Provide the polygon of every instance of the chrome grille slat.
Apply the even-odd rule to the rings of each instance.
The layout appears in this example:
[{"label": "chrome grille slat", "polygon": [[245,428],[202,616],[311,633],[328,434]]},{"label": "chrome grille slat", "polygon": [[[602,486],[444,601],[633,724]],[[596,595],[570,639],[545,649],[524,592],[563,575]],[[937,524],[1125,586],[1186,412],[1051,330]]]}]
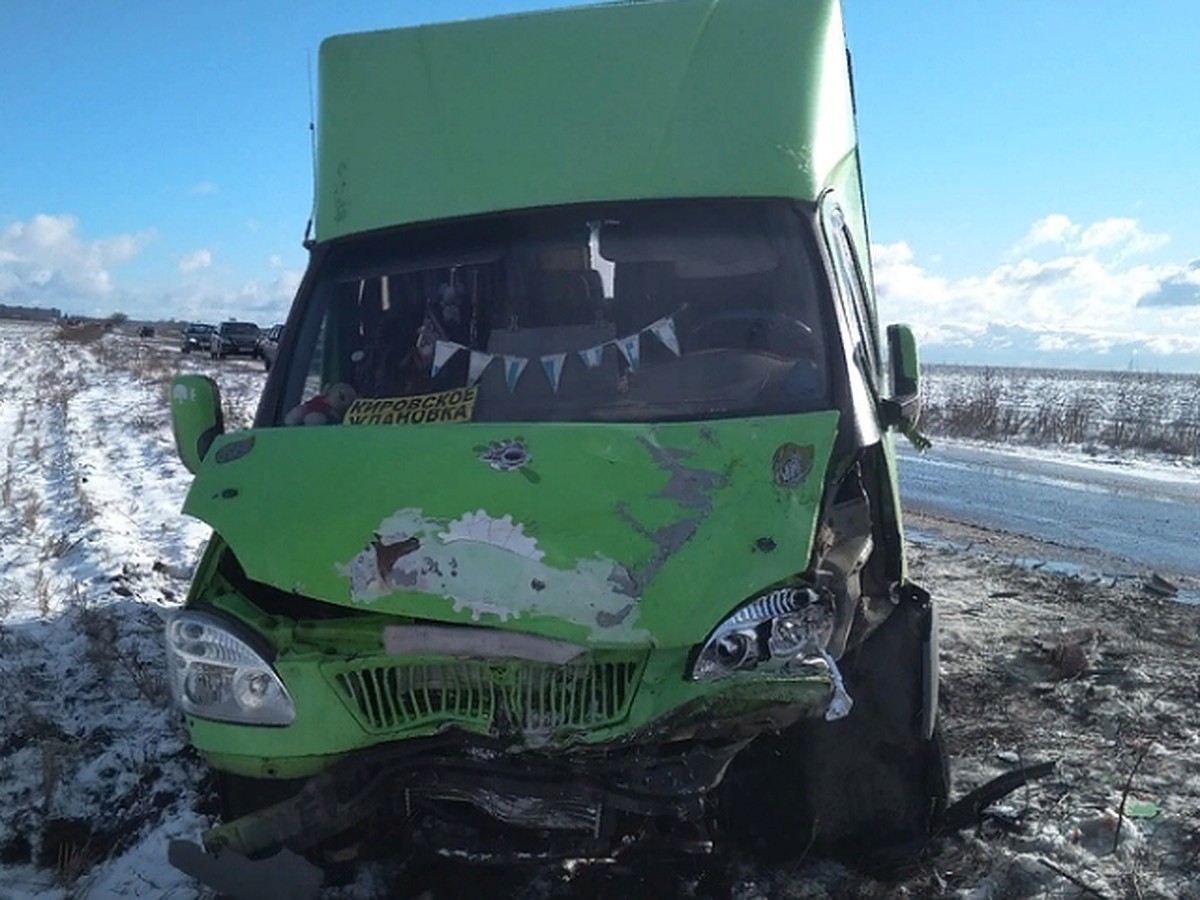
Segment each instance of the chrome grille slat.
[{"label": "chrome grille slat", "polygon": [[563,665],[514,661],[455,660],[403,663],[390,660],[348,661],[328,664],[323,668],[330,683],[364,729],[375,734],[401,733],[429,725],[457,724],[494,733],[519,732],[553,732],[565,729],[595,728],[618,723],[628,715],[642,663],[626,658],[606,660],[579,660]]}]

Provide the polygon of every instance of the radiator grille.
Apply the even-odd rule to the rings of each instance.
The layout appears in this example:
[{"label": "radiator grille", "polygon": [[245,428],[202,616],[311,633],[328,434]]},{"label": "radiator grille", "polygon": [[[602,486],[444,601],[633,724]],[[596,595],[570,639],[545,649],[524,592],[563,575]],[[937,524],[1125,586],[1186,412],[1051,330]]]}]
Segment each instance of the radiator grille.
[{"label": "radiator grille", "polygon": [[558,665],[512,661],[455,660],[446,662],[341,664],[326,666],[326,674],[347,706],[365,730],[374,734],[398,733],[433,724],[453,724],[498,735],[598,728],[618,723],[627,716],[640,675],[643,657],[625,654],[611,658]]}]

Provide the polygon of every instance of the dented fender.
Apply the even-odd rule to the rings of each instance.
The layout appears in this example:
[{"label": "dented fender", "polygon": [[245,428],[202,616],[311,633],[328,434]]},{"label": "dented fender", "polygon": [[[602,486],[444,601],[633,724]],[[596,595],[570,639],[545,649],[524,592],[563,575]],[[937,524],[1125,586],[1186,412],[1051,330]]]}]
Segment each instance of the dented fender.
[{"label": "dented fender", "polygon": [[664,424],[576,423],[433,425],[417,427],[347,425],[305,429],[264,428],[220,437],[201,466],[183,509],[218,531],[250,578],[278,589],[351,608],[449,623],[486,625],[601,647],[689,646],[700,641],[731,609],[753,594],[808,567],[838,420],[836,411],[792,415]]}]

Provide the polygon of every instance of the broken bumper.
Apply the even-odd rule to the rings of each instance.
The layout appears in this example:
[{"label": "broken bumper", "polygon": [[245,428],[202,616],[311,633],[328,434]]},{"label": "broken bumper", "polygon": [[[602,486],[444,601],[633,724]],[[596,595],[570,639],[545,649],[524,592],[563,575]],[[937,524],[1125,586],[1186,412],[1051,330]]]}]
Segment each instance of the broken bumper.
[{"label": "broken bumper", "polygon": [[704,826],[710,795],[745,742],[683,742],[671,747],[640,747],[562,757],[509,754],[494,745],[447,735],[411,746],[397,746],[355,755],[309,780],[294,797],[205,832],[204,845],[211,853],[228,849],[251,857],[283,847],[296,851],[307,851],[350,829],[364,825],[368,834],[392,833],[389,845],[434,855],[495,860],[574,858],[611,858],[636,842],[634,838],[648,820],[659,820],[658,842],[679,850],[704,852],[708,847]]},{"label": "broken bumper", "polygon": [[321,868],[327,850],[385,848],[389,856],[440,857],[475,862],[508,864],[552,860],[611,860],[632,853],[706,853],[713,848],[708,831],[712,795],[730,763],[748,741],[682,742],[667,747],[639,746],[557,756],[508,754],[493,743],[450,734],[355,754],[307,781],[298,793],[288,799],[205,832],[202,847],[177,840],[168,851],[173,866],[232,897],[263,897],[262,884],[280,885],[279,897],[313,897],[324,879]]}]

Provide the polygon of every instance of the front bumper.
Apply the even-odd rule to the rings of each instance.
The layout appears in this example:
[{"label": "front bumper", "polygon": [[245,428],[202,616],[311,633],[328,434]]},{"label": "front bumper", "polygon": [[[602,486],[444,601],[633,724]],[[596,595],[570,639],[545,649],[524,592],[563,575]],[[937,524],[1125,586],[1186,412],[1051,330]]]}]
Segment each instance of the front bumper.
[{"label": "front bumper", "polygon": [[683,740],[742,739],[824,713],[832,693],[830,675],[819,666],[809,675],[781,678],[739,676],[712,682],[686,681],[689,650],[650,651],[596,650],[566,665],[522,661],[389,656],[385,654],[331,655],[295,651],[278,655],[274,665],[295,703],[295,722],[285,727],[250,726],[186,717],[193,743],[215,769],[243,776],[280,779],[312,776],[352,753],[452,732],[494,742],[510,753],[568,753],[592,747],[666,744]]},{"label": "front bumper", "polygon": [[218,352],[228,355],[244,355],[257,356],[259,353],[259,349],[256,343],[250,344],[242,344],[231,342],[221,342],[218,346]]}]

